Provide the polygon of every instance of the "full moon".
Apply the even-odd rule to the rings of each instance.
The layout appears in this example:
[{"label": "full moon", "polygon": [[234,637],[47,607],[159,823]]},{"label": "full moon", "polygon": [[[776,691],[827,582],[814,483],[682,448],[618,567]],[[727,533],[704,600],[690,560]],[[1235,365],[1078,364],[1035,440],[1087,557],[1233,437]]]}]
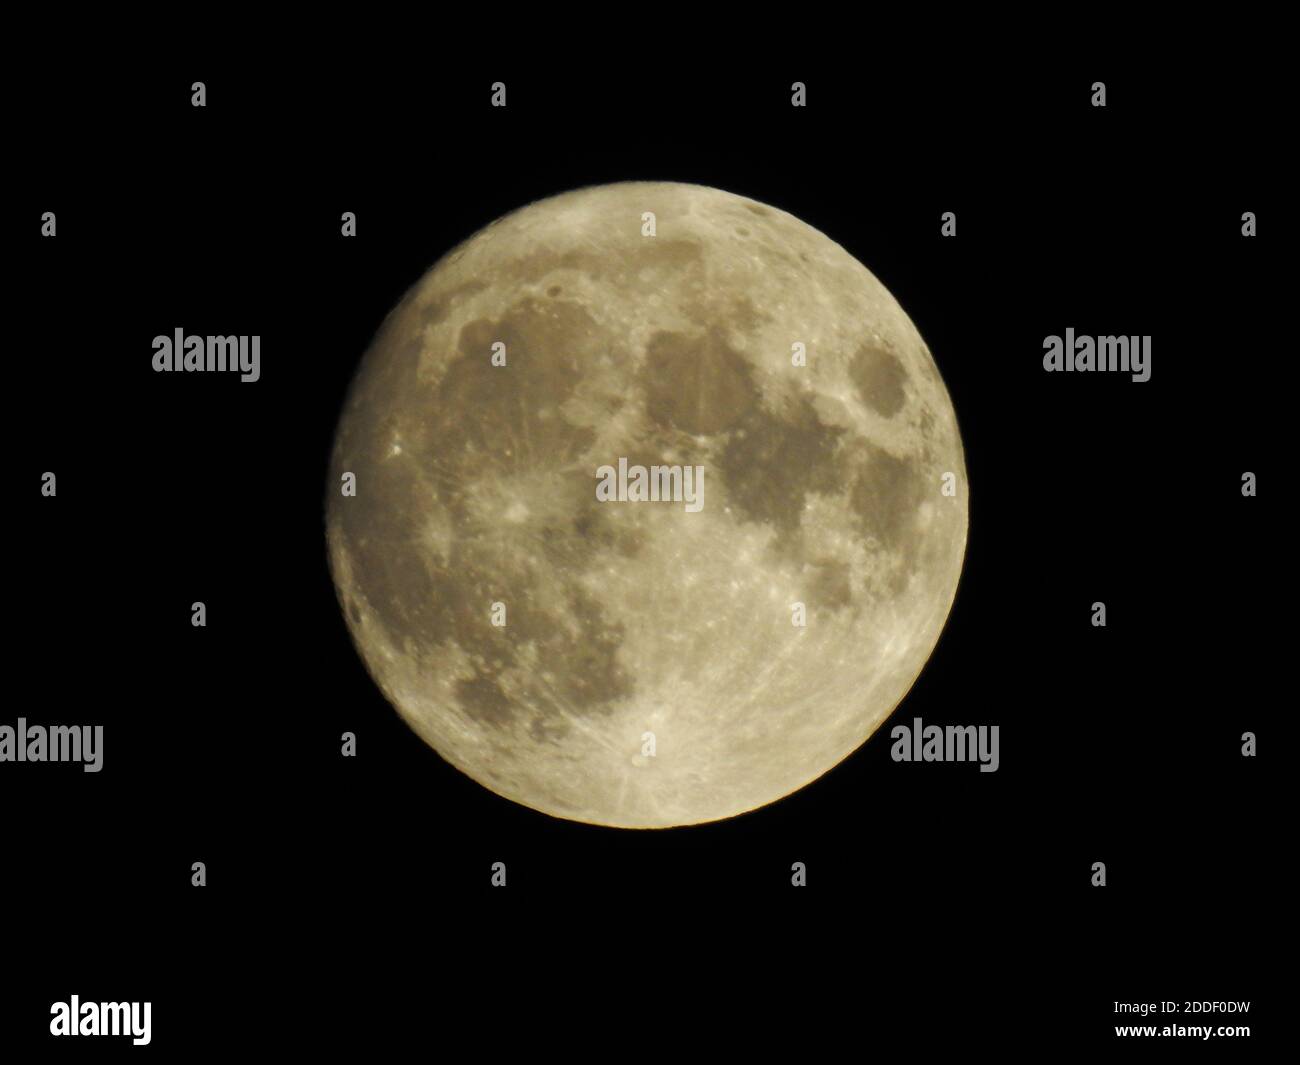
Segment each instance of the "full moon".
[{"label": "full moon", "polygon": [[496,794],[558,818],[633,829],[678,826],[728,818],[776,801],[817,779],[863,744],[904,698],[934,649],[955,597],[967,536],[967,478],[956,415],[933,357],[914,325],[881,282],[835,241],[786,212],[721,190],[681,183],[620,183],[571,191],[524,207],[482,229],[432,267],[385,318],[352,383],[334,439],[325,520],[330,569],[350,634],[373,679],[410,727],[448,762]]}]

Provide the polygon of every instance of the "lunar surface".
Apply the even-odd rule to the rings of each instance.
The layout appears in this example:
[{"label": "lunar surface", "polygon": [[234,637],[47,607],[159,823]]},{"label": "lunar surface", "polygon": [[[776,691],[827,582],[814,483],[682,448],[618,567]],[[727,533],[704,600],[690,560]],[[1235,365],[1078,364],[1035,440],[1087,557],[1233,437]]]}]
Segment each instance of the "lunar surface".
[{"label": "lunar surface", "polygon": [[[784,211],[716,189],[676,183],[627,183],[580,189],[523,207],[483,229],[433,266],[386,317],[352,384],[334,441],[325,523],[332,575],[351,635],[371,675],[405,721],[444,759],[499,795],[555,817],[628,828],[672,827],[730,817],[781,799],[819,777],[864,743],[904,698],[935,646],[954,599],[967,541],[967,481],[956,416],[934,360],[916,328],[881,282],[833,240]],[[635,487],[598,499],[601,466],[619,470],[623,466],[701,468],[697,509],[678,498],[641,500]]]}]

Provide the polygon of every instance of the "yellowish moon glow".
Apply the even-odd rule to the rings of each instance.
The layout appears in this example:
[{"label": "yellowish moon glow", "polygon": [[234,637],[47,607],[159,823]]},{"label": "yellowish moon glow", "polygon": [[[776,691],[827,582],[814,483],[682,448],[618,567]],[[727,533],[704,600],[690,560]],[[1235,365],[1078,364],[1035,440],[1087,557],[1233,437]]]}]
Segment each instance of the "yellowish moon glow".
[{"label": "yellowish moon glow", "polygon": [[[335,437],[326,519],[331,572],[354,642],[375,681],[408,724],[447,761],[499,795],[557,817],[620,827],[665,827],[723,819],[773,802],[813,781],[862,745],[905,696],[932,652],[953,602],[968,530],[966,476],[956,417],[932,355],[908,317],[880,282],[836,242],[785,212],[717,189],[674,183],[624,183],[577,190],[529,205],[489,225],[435,264],[387,317],[355,376]],[[598,499],[599,469],[678,468],[664,491],[698,470],[698,499]],[[356,474],[355,496],[339,491],[344,473]]]}]

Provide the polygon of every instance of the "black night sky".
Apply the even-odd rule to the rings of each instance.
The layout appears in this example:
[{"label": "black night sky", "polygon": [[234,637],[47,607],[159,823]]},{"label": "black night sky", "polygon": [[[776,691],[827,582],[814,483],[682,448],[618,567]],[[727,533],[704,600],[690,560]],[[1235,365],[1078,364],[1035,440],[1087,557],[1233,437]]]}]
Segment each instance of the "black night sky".
[{"label": "black night sky", "polygon": [[[439,1027],[494,1044],[506,993],[537,985],[542,999],[619,1002],[619,981],[647,981],[619,1019],[667,1054],[679,999],[697,1002],[698,1048],[725,1047],[731,1023],[757,1035],[789,1010],[864,1017],[858,1038],[946,1025],[970,1046],[1114,1045],[1112,1000],[1254,999],[1255,1051],[1280,1020],[1250,953],[1272,938],[1280,884],[1281,640],[1280,504],[1285,476],[1270,435],[1282,422],[1283,180],[1268,69],[1187,99],[1201,68],[1184,61],[996,65],[901,81],[890,64],[735,57],[711,64],[446,61],[421,72],[209,61],[107,71],[90,94],[49,65],[12,92],[6,249],[12,261],[6,431],[16,532],[4,718],[105,725],[105,769],[0,764],[7,993],[0,1042],[88,1053],[87,1041],[49,1039],[48,1004],[64,996],[152,999],[158,1053],[255,1045],[370,1048],[378,1031],[437,1049]],[[937,650],[893,720],[1000,725],[1001,768],[892,762],[887,727],[818,782],[775,804],[720,824],[646,833],[561,822],[499,798],[439,759],[386,704],[350,643],[326,565],[322,518],[329,447],[347,384],[384,314],[442,253],[512,208],[581,185],[636,179],[710,184],[785,209],[840,242],[891,290],[933,351],[958,414],[970,481],[970,532],[960,590]],[[151,372],[151,337],[177,329],[262,336],[262,381]],[[1152,379],[1043,372],[1043,337],[1065,331],[1151,335]],[[506,893],[488,886],[491,862],[509,863]],[[358,732],[361,756],[339,758],[342,731]],[[790,862],[807,862],[809,887],[790,887]],[[343,210],[358,213],[359,237],[339,237]],[[743,1022],[712,997],[735,987]],[[508,107],[487,106],[496,79],[508,82]],[[790,107],[792,81],[808,83],[808,108]],[[190,82],[206,81],[208,107],[190,107]],[[890,1022],[862,1007],[897,995]],[[957,212],[958,237],[940,237],[941,212]],[[190,627],[191,601],[207,603],[207,628]],[[57,498],[38,494],[45,470],[58,471]],[[1092,81],[1107,82],[1107,107],[1089,106]],[[57,212],[57,238],[39,236],[44,210]],[[1259,757],[1241,757],[1242,732],[1258,734]],[[208,887],[191,887],[191,862],[207,863]],[[1241,497],[1242,472],[1258,475],[1259,497]],[[1094,600],[1107,603],[1107,628],[1089,625]],[[1107,863],[1107,887],[1089,885],[1092,862]],[[533,1048],[567,1044],[542,1024]],[[1240,235],[1246,210],[1257,213],[1259,237]]]}]

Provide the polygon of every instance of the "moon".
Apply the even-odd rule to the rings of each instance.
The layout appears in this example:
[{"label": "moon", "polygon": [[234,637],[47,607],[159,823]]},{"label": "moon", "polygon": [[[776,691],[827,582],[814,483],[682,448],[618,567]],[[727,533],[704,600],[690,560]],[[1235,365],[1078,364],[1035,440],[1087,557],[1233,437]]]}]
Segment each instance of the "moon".
[{"label": "moon", "polygon": [[[691,184],[630,182],[578,189],[528,205],[493,222],[438,261],[387,315],[353,379],[336,432],[324,514],[331,575],[353,642],[375,682],[408,725],[446,761],[498,795],[554,817],[621,828],[658,828],[714,821],[757,809],[810,784],[861,746],[903,700],[933,651],[953,603],[965,553],[968,506],[964,454],[955,414],[935,361],[914,325],[882,283],[838,243],[785,211],[724,191]],[[626,466],[700,468],[698,509],[673,499],[598,499],[599,468]]]}]

